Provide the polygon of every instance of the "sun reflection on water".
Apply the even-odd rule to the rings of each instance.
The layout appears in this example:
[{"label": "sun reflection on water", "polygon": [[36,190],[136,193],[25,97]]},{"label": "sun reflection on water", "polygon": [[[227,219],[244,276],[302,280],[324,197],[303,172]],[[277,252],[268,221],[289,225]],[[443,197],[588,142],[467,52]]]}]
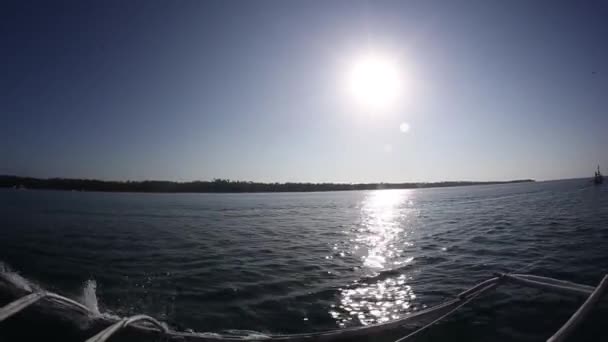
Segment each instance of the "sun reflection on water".
[{"label": "sun reflection on water", "polygon": [[385,279],[372,284],[361,284],[351,288],[341,290],[340,304],[333,306],[329,313],[337,322],[342,327],[357,323],[364,325],[385,322],[399,318],[415,309],[412,302],[416,297],[410,285],[407,285],[408,276],[401,275],[397,277]]},{"label": "sun reflection on water", "polygon": [[[361,212],[361,223],[353,229],[350,241],[343,246],[346,250],[336,254],[342,256],[347,254],[360,258],[361,262],[361,275],[364,281],[358,281],[340,290],[339,304],[333,305],[329,313],[341,327],[356,324],[368,325],[396,319],[416,309],[413,302],[416,297],[412,288],[408,283],[409,277],[405,274],[386,276],[386,271],[393,271],[414,260],[403,251],[412,245],[408,241],[407,216],[412,206],[412,190],[380,190],[369,193],[362,203]],[[335,245],[334,250],[339,248]]]},{"label": "sun reflection on water", "polygon": [[362,224],[355,239],[356,246],[363,246],[367,251],[367,255],[363,256],[363,265],[371,268],[380,269],[384,269],[388,261],[396,258],[401,251],[399,247],[395,244],[398,236],[404,231],[400,224],[405,213],[402,209],[402,204],[407,200],[408,192],[397,190],[385,190],[372,192],[364,202],[361,210],[362,220]]}]

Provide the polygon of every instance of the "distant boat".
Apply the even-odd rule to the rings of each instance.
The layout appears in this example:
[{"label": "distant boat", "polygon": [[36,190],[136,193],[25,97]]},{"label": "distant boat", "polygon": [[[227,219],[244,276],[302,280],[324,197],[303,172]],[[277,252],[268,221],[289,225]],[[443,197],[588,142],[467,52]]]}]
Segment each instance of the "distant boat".
[{"label": "distant boat", "polygon": [[603,182],[603,176],[600,171],[599,164],[597,170],[595,173],[594,180],[594,184],[602,184]]}]

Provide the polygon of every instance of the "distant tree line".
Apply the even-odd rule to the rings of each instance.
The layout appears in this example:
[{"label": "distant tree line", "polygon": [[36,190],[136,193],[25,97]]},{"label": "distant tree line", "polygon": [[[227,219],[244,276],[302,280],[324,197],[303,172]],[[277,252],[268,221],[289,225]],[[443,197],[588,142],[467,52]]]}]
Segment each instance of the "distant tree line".
[{"label": "distant tree line", "polygon": [[90,179],[74,179],[56,178],[44,179],[14,176],[0,176],[0,188],[31,189],[42,189],[88,191],[121,192],[147,192],[170,193],[228,193],[251,192],[302,192],[325,191],[369,190],[380,189],[402,189],[461,186],[499,184],[508,183],[533,182],[533,180],[517,180],[501,182],[482,182],[460,181],[425,183],[361,183],[357,184],[339,183],[266,183],[242,181],[233,181],[225,179],[216,179],[212,181],[175,182],[167,181],[106,181]]}]

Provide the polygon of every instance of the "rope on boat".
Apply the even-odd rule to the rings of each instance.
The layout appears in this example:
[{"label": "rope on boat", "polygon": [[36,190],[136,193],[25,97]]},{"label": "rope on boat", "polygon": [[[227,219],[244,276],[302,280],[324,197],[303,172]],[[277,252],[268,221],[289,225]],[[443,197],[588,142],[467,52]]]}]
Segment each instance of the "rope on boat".
[{"label": "rope on boat", "polygon": [[116,323],[111,325],[105,329],[101,331],[94,336],[86,340],[86,342],[105,342],[109,338],[115,333],[120,330],[135,322],[142,321],[151,323],[160,329],[161,332],[165,334],[168,333],[168,328],[155,319],[149,316],[145,315],[136,315],[130,317],[124,318]]},{"label": "rope on boat", "polygon": [[608,275],[605,275],[600,283],[583,304],[555,334],[546,341],[549,342],[563,342],[576,328],[589,314],[601,297],[608,289]]},{"label": "rope on boat", "polygon": [[[482,288],[476,292],[472,293],[468,298],[464,299],[462,303],[445,314],[439,317],[433,321],[409,334],[398,339],[394,342],[402,342],[407,340],[413,337],[426,330],[435,324],[456,312],[458,310],[462,307],[470,302],[483,293],[491,289],[495,288],[498,284],[498,278],[493,278],[494,282]],[[471,294],[471,292],[468,293]]]},{"label": "rope on boat", "polygon": [[457,295],[458,300],[459,299],[464,299],[472,293],[477,291],[478,289],[497,283],[500,279],[500,277],[495,277],[490,279],[489,279],[478,284],[464,291]]},{"label": "rope on boat", "polygon": [[545,277],[532,276],[534,277],[532,278],[527,275],[504,274],[505,279],[518,284],[530,287],[567,294],[583,295],[588,296],[593,291],[593,287],[573,283],[550,278],[543,281],[539,280]]},{"label": "rope on boat", "polygon": [[[326,331],[327,332],[297,334],[291,335],[269,335],[267,340],[276,341],[321,341],[348,340],[363,336],[369,336],[371,332],[380,333],[387,330],[402,329],[412,322],[419,322],[433,318],[431,317],[443,316],[445,311],[452,312],[469,302],[475,295],[475,297],[497,285],[499,278],[495,277],[482,282],[463,292],[457,298],[451,299],[427,309],[415,312],[402,318],[388,322],[356,327]],[[419,326],[420,324],[413,323]]]},{"label": "rope on boat", "polygon": [[529,280],[533,280],[541,282],[546,283],[563,286],[580,289],[581,293],[584,292],[588,295],[592,293],[596,289],[592,286],[580,284],[568,281],[561,280],[553,278],[546,277],[527,274],[510,274],[513,276]]},{"label": "rope on boat", "polygon": [[72,306],[87,314],[94,313],[88,308],[82,304],[71,299],[51,292],[35,292],[22,297],[8,304],[0,309],[0,322],[18,313],[33,304],[43,299],[49,299]]},{"label": "rope on boat", "polygon": [[22,297],[8,304],[0,309],[0,322],[10,317],[15,314],[44,297],[43,293],[36,292]]},{"label": "rope on boat", "polygon": [[45,299],[49,299],[68,304],[78,309],[82,312],[88,314],[98,314],[98,312],[94,312],[89,308],[82,304],[76,301],[71,299],[54,293],[46,292],[45,295]]},{"label": "rope on boat", "polygon": [[484,292],[498,285],[498,280],[505,279],[520,284],[532,287],[551,290],[563,293],[585,295],[590,295],[586,301],[560,329],[560,330],[547,340],[547,342],[563,342],[575,329],[583,320],[597,303],[601,297],[608,289],[608,275],[605,276],[600,284],[595,288],[591,286],[579,284],[552,278],[525,274],[502,274],[497,278],[492,278],[476,285],[458,295],[459,299],[466,298],[463,302],[453,309],[426,325],[405,336],[398,339],[394,342],[403,342],[413,337],[449,316]]}]

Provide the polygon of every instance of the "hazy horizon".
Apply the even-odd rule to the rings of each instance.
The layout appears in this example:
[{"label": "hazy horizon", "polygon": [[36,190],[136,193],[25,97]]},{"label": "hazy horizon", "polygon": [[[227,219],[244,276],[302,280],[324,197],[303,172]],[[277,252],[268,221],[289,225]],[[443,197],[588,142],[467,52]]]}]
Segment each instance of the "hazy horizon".
[{"label": "hazy horizon", "polygon": [[177,180],[169,179],[155,179],[151,178],[145,179],[117,179],[95,178],[58,177],[40,177],[28,175],[4,174],[0,174],[0,177],[15,177],[24,178],[47,179],[68,179],[91,180],[97,180],[105,182],[135,182],[154,181],[182,183],[197,182],[212,182],[216,180],[224,180],[234,182],[242,182],[265,183],[271,184],[274,183],[298,183],[302,184],[309,183],[315,183],[319,184],[323,183],[340,184],[386,184],[431,183],[454,182],[469,182],[490,183],[494,182],[503,183],[507,183],[517,181],[531,181],[536,182],[569,180],[591,178],[593,178],[588,176],[567,178],[551,179],[545,179],[541,180],[528,178],[497,180],[483,180],[471,179],[449,180],[425,181],[407,181],[409,180],[390,182],[381,181],[359,182],[335,182],[329,181],[325,182],[303,181],[288,181],[284,182],[274,181],[254,181],[246,179],[230,179],[226,178],[198,179]]},{"label": "hazy horizon", "polygon": [[4,43],[0,82],[0,174],[46,178],[86,178],[108,180],[157,180],[184,181],[222,179],[263,182],[401,183],[405,182],[545,180],[591,177],[598,163],[604,171],[608,168],[608,43],[608,1],[581,2],[551,1],[361,1],[295,2],[267,1],[129,1],[79,2],[7,1],[0,4],[0,37]]},{"label": "hazy horizon", "polygon": [[[591,178],[593,177],[593,171],[590,175],[586,175],[561,178],[537,179],[529,177],[501,179],[454,179],[450,178],[426,181],[406,180],[386,182],[381,180],[375,181],[356,182],[348,181],[301,181],[297,180],[279,181],[257,181],[249,179],[235,179],[223,177],[185,179],[171,179],[149,178],[114,178],[92,177],[76,177],[54,176],[40,176],[25,174],[18,174],[2,173],[0,176],[17,177],[44,179],[60,178],[69,179],[86,179],[106,181],[110,182],[113,181],[121,182],[132,181],[158,181],[181,182],[212,181],[216,179],[221,179],[233,181],[269,183],[286,183],[290,182],[297,183],[334,183],[338,184],[389,183],[422,183],[445,182],[506,182],[518,180],[549,181],[554,181]],[[606,174],[605,170],[600,166],[602,174]]]}]

